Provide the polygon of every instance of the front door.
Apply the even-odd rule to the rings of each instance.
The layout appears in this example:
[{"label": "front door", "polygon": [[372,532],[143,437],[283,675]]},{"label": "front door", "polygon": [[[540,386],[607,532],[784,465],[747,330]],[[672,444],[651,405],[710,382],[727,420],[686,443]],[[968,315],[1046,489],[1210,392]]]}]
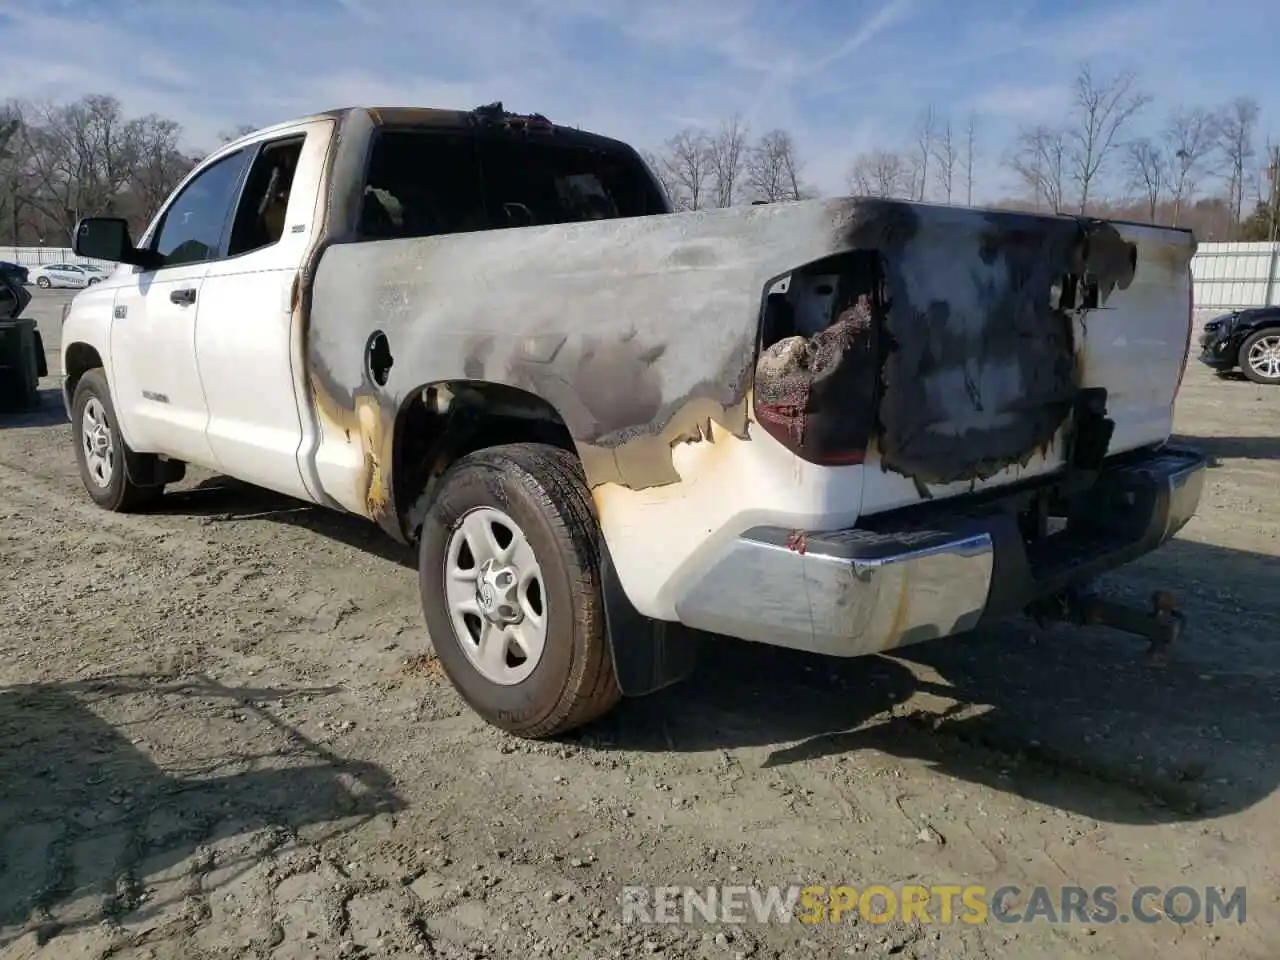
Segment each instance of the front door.
[{"label": "front door", "polygon": [[170,202],[142,244],[162,258],[159,268],[125,273],[115,300],[111,339],[113,397],[127,441],[136,451],[161,453],[213,469],[220,469],[206,436],[208,408],[197,366],[195,336],[203,283],[211,262],[221,256],[233,207],[250,155],[242,150],[222,158],[195,174]]}]

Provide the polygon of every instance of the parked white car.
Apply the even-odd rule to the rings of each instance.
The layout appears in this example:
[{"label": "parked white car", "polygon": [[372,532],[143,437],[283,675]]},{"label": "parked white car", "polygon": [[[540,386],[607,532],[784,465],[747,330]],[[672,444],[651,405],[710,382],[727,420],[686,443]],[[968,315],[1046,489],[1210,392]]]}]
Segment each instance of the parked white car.
[{"label": "parked white car", "polygon": [[54,287],[84,288],[99,283],[110,274],[102,269],[67,263],[57,263],[30,269],[28,281],[46,289]]}]

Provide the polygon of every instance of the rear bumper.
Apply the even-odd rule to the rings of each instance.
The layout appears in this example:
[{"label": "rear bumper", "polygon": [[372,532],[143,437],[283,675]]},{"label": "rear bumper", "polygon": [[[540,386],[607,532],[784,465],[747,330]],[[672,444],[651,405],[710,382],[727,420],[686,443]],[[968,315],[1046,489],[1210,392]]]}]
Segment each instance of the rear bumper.
[{"label": "rear bumper", "polygon": [[1195,451],[1166,447],[1142,459],[1107,469],[1086,493],[1074,496],[1064,530],[1036,543],[1025,543],[1010,502],[991,501],[972,511],[957,503],[953,512],[897,529],[882,524],[876,528],[802,534],[778,527],[756,527],[739,536],[676,605],[679,620],[690,627],[765,643],[843,657],[866,655],[970,630],[982,623],[1018,612],[1035,600],[1129,562],[1168,541],[1194,515],[1201,497],[1206,459]]}]

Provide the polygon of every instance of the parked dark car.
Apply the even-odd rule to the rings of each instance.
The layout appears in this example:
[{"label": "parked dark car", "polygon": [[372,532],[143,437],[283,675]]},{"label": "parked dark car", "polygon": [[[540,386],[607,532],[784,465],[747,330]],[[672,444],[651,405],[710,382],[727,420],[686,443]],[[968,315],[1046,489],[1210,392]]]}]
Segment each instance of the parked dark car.
[{"label": "parked dark car", "polygon": [[1232,311],[1212,319],[1204,325],[1200,341],[1202,349],[1199,360],[1223,375],[1239,366],[1242,373],[1252,381],[1263,384],[1280,385],[1280,305]]},{"label": "parked dark car", "polygon": [[0,261],[0,280],[7,279],[13,279],[24,285],[28,283],[29,272],[27,267],[17,264],[5,261]]}]

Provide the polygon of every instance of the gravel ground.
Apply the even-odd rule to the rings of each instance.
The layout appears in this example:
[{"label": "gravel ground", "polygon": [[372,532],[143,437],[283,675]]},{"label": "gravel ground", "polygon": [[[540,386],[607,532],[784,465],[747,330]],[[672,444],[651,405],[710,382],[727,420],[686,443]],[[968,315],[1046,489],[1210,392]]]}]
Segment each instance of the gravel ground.
[{"label": "gravel ground", "polygon": [[[1167,668],[1144,666],[1141,641],[1106,631],[1012,624],[882,657],[835,661],[726,641],[713,645],[693,680],[649,699],[629,702],[596,726],[558,744],[528,745],[483,726],[459,701],[431,658],[419,613],[412,559],[368,524],[195,472],[153,515],[116,517],[94,508],[82,490],[53,380],[40,412],[0,420],[0,955],[7,958],[394,957],[997,957],[1278,957],[1280,732],[1280,390],[1216,378],[1192,361],[1179,405],[1177,431],[1217,458],[1199,514],[1174,542],[1113,578],[1117,590],[1174,589],[1190,619],[1184,642]],[[617,899],[624,884],[715,884],[1116,885],[1122,900],[1138,885],[1247,888],[1246,922],[1179,923],[787,924],[623,925]],[[64,293],[40,292],[32,308],[52,349]]]}]

